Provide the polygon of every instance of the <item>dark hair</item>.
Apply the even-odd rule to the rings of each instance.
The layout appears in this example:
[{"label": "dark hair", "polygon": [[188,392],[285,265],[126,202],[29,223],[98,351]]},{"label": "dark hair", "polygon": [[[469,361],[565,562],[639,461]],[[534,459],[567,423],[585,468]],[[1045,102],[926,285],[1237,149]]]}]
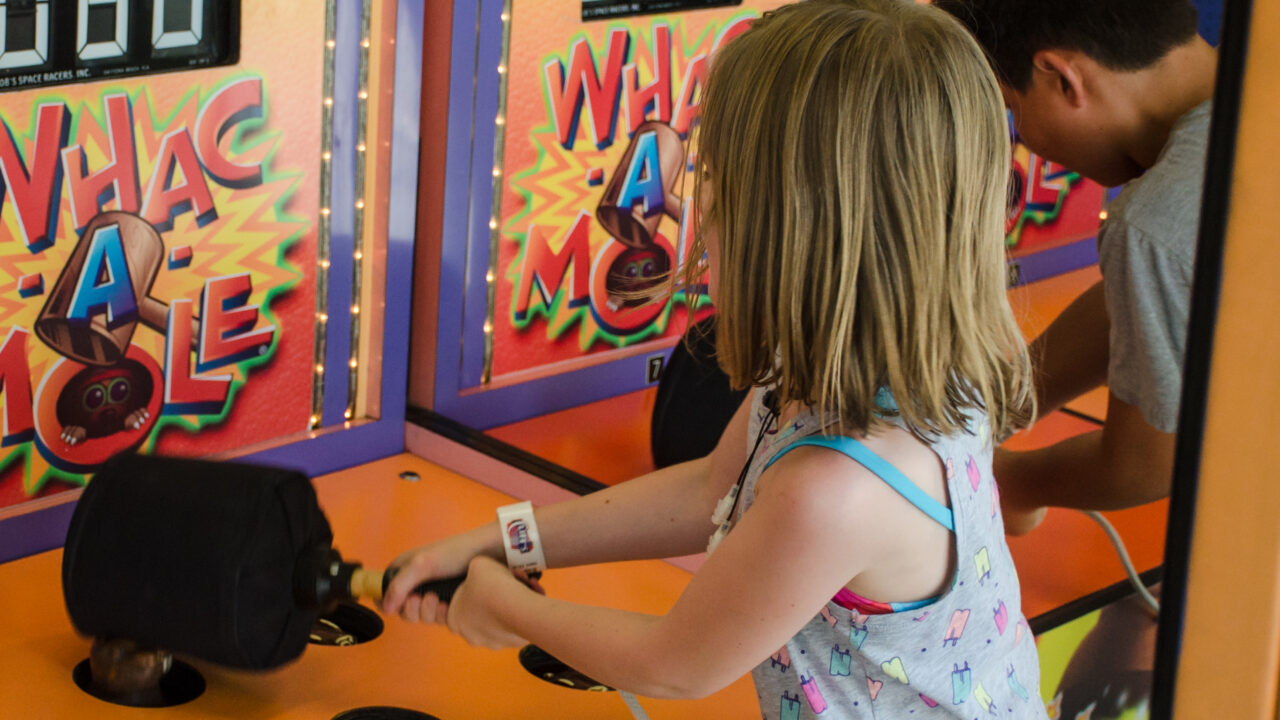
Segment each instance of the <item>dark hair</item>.
[{"label": "dark hair", "polygon": [[1197,32],[1197,11],[1188,0],[934,0],[933,4],[958,18],[977,38],[1002,83],[1022,93],[1030,84],[1033,54],[1046,49],[1076,50],[1084,53],[1112,70],[1139,70],[1152,65],[1176,46],[1186,42]]}]

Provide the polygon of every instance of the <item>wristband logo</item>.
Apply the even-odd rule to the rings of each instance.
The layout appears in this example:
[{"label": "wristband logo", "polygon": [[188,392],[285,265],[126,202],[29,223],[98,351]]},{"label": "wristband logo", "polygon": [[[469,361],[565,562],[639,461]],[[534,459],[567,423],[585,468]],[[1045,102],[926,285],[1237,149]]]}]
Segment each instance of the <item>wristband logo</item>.
[{"label": "wristband logo", "polygon": [[507,525],[507,532],[511,549],[526,554],[533,551],[534,545],[529,536],[528,528],[524,520],[520,519],[511,520]]}]

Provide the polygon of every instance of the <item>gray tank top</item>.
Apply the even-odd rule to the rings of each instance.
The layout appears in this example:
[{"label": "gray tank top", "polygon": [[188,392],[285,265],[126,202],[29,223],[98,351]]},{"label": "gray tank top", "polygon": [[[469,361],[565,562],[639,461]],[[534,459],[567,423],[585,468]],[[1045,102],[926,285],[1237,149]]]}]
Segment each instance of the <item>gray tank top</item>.
[{"label": "gray tank top", "polygon": [[[973,414],[970,425],[974,432],[938,438],[930,444],[946,468],[957,561],[953,583],[942,595],[922,607],[883,614],[863,614],[829,601],[783,648],[751,671],[764,720],[892,718],[922,719],[945,718],[1020,720],[1048,718],[1039,691],[1039,669],[1034,640],[1021,610],[1018,581],[1005,538],[997,493],[991,472],[992,451],[985,415]],[[804,413],[765,437],[748,470],[737,518],[751,507],[759,475],[774,457],[801,438],[820,436],[823,425],[813,413]],[[766,414],[762,390],[755,392],[748,438],[753,444]]]}]

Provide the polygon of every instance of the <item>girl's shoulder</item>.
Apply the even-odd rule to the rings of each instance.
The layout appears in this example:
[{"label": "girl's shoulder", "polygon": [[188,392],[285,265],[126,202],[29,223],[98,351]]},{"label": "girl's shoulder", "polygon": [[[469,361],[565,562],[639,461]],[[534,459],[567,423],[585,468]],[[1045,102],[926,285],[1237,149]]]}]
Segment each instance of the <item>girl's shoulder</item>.
[{"label": "girl's shoulder", "polygon": [[772,466],[784,464],[784,472],[790,474],[830,477],[839,482],[850,482],[855,488],[860,482],[884,483],[886,474],[902,475],[940,501],[945,501],[945,462],[949,453],[958,443],[947,438],[931,441],[917,436],[898,424],[887,424],[868,435],[838,435],[830,424],[817,422],[810,413],[804,413],[789,422],[783,422],[774,435],[766,440],[764,475]]},{"label": "girl's shoulder", "polygon": [[[875,545],[893,540],[904,525],[928,520],[913,503],[904,500],[902,479],[919,490],[939,507],[946,508],[950,506],[945,464],[933,447],[901,428],[895,426],[872,435],[855,438],[814,433],[794,435],[781,440],[755,485],[756,502],[771,500],[786,504],[811,522],[831,521],[838,524],[846,542]],[[849,517],[857,517],[858,523],[849,523]]]}]

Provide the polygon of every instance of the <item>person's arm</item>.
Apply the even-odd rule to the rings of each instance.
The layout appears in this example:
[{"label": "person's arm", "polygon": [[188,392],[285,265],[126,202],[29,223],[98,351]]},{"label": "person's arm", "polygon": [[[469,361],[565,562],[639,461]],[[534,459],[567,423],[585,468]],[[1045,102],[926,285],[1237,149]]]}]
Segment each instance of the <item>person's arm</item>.
[{"label": "person's arm", "polygon": [[1104,384],[1107,378],[1109,351],[1109,325],[1103,283],[1099,281],[1074,300],[1030,345],[1029,352],[1034,364],[1038,415],[1042,417],[1059,409],[1072,400]]},{"label": "person's arm", "polygon": [[[477,558],[448,611],[448,626],[473,645],[504,647],[531,641],[573,668],[609,686],[657,698],[699,698],[723,688],[783,646],[851,578],[864,570],[868,559],[892,550],[894,513],[876,512],[884,503],[884,483],[848,459],[820,452],[794,452],[769,469],[759,482],[757,499],[706,561],[667,615],[659,616],[577,604],[539,595],[514,579],[509,571],[488,558]],[[832,472],[837,461],[847,465]]]},{"label": "person's arm", "polygon": [[1138,408],[1109,395],[1107,419],[1103,429],[1077,436],[1039,450],[1023,452],[996,451],[994,472],[999,481],[1002,503],[1005,508],[1007,530],[1017,533],[1018,513],[1047,506],[1097,510],[1109,510],[1131,507],[1167,497],[1170,490],[1176,434],[1163,432],[1149,425]]},{"label": "person's arm", "polygon": [[[675,465],[566,502],[536,508],[535,517],[548,567],[564,567],[612,561],[680,556],[703,551],[714,526],[709,520],[716,503],[734,482],[747,456],[746,439],[751,400],[748,396],[733,417],[709,457]],[[430,620],[435,617],[434,597],[426,606],[420,606],[421,598],[408,596],[411,589],[423,581],[463,574],[472,558],[481,555],[504,561],[503,534],[496,520],[472,530],[404,553],[391,564],[399,569],[384,598],[383,609],[390,613],[403,612],[409,618]]]},{"label": "person's arm", "polygon": [[[1070,303],[1030,345],[1029,352],[1033,363],[1038,416],[1042,418],[1074,399],[1104,384],[1107,376],[1109,359],[1109,325],[1103,284],[1100,280]],[[1042,483],[1052,482],[1045,473],[1057,473],[1062,456],[1075,460],[1067,466],[1078,468],[1082,459],[1092,466],[1102,462],[1088,447],[1073,447],[1056,450],[1049,449],[1032,453],[995,449],[994,472],[1001,494],[1001,504],[1006,532],[1013,535],[1026,534],[1040,524],[1050,503],[1041,497]],[[1078,440],[1074,445],[1088,444]]]},{"label": "person's arm", "polygon": [[[1074,392],[1088,390],[1085,370],[1079,370],[1080,383],[1064,382],[1073,374],[1063,368],[1077,356],[1090,377],[1103,369],[1096,358],[1105,357],[1105,380],[1110,389],[1104,429],[1023,454],[998,450],[994,462],[1008,532],[1016,535],[1034,528],[1048,506],[1101,510],[1131,507],[1168,496],[1171,481],[1176,425],[1189,306],[1191,259],[1181,252],[1182,244],[1176,237],[1159,240],[1131,224],[1113,217],[1101,230],[1100,263],[1105,280],[1089,293],[1100,292],[1093,300],[1083,298],[1068,309],[1081,311],[1072,322],[1078,335],[1063,332],[1044,348],[1046,410],[1056,409],[1058,401]],[[1099,335],[1104,327],[1109,332],[1104,346]]]}]

